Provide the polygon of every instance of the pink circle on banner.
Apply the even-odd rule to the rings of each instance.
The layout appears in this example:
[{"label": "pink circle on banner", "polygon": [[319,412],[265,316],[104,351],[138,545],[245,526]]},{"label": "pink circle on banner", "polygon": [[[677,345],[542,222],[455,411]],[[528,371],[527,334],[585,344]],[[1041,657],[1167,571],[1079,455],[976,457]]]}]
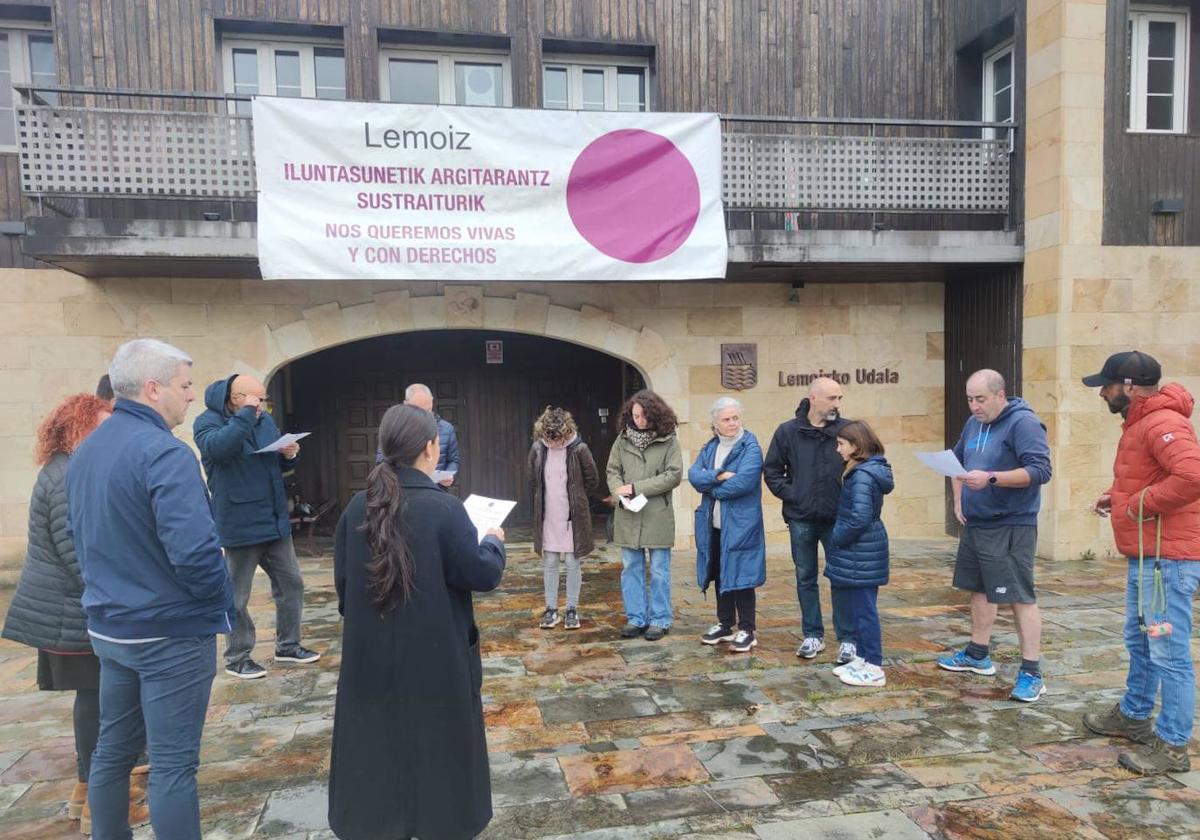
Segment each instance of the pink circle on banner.
[{"label": "pink circle on banner", "polygon": [[635,129],[622,129],[605,134],[593,141],[582,151],[572,167],[568,180],[566,193],[569,216],[579,233],[600,252],[615,259],[633,263],[648,263],[670,256],[685,242],[695,226],[700,210],[700,193],[698,179],[690,162],[669,139],[653,132]]}]

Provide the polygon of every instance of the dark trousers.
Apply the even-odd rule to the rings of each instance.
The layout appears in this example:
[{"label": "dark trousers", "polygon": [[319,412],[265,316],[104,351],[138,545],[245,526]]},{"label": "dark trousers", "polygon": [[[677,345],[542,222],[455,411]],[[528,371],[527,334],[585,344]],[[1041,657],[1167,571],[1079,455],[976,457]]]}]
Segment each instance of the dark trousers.
[{"label": "dark trousers", "polygon": [[294,648],[300,641],[304,586],[303,578],[295,554],[292,539],[289,535],[274,541],[256,545],[225,548],[225,552],[233,586],[235,622],[227,638],[227,645],[224,656],[228,666],[233,666],[250,657],[256,642],[256,629],[248,608],[256,568],[261,566],[268,576],[276,609],[276,651]]},{"label": "dark trousers", "polygon": [[[802,629],[805,638],[813,637],[823,639],[825,634],[819,595],[818,543],[825,547],[827,554],[833,526],[833,522],[807,522],[788,520],[792,557],[795,569],[797,598],[801,609]],[[855,643],[853,619],[843,590],[831,586],[830,594],[835,632],[839,643]]]},{"label": "dark trousers", "polygon": [[712,528],[709,546],[709,563],[710,577],[718,590],[717,601],[717,612],[718,622],[724,627],[733,628],[736,619],[738,629],[753,633],[756,629],[756,591],[753,587],[723,592],[719,592],[720,568],[720,529]]},{"label": "dark trousers", "polygon": [[77,764],[77,778],[79,782],[87,782],[89,778],[92,758],[98,739],[100,723],[99,688],[95,689],[80,689],[76,691],[73,710],[73,722]]},{"label": "dark trousers", "polygon": [[861,587],[859,588],[846,588],[842,590],[853,614],[857,643],[857,654],[870,664],[882,666],[881,626],[877,608],[878,587]]}]

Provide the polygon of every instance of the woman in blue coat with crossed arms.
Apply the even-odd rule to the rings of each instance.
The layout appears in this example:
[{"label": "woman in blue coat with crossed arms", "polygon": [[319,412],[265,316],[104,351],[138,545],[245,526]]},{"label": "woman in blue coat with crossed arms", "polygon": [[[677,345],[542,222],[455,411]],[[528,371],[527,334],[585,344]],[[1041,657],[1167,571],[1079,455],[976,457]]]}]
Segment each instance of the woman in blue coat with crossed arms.
[{"label": "woman in blue coat with crossed arms", "polygon": [[862,421],[851,421],[837,431],[837,450],[846,464],[836,518],[827,552],[825,573],[833,587],[844,590],[854,618],[858,656],[850,662],[833,670],[843,683],[853,686],[884,686],[886,681],[882,665],[881,628],[876,604],[879,587],[887,584],[889,577],[889,540],[881,515],[884,496],[894,489],[892,469],[884,456],[884,447],[868,424]]},{"label": "woman in blue coat with crossed arms", "polygon": [[[688,473],[689,482],[703,496],[695,514],[698,584],[705,593],[710,582],[716,584],[718,623],[700,638],[704,644],[713,645],[728,641],[732,652],[749,652],[757,643],[755,632],[756,588],[765,582],[765,538],[762,513],[761,484],[763,453],[755,436],[743,427],[742,406],[735,398],[723,397],[715,401],[710,411],[714,436],[702,449]],[[736,620],[738,632],[732,631]]]}]

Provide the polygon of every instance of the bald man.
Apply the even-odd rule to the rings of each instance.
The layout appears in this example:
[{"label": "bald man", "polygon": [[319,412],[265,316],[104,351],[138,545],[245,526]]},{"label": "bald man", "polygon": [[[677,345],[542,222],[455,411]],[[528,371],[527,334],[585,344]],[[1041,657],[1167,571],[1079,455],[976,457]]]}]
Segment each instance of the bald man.
[{"label": "bald man", "polygon": [[1022,658],[1010,699],[1034,703],[1046,691],[1040,663],[1041,619],[1034,586],[1034,568],[1041,486],[1051,480],[1052,470],[1046,428],[1025,400],[1007,395],[1004,377],[996,370],[985,369],[974,372],[965,383],[966,399],[971,414],[953,450],[967,472],[952,481],[956,519],[964,526],[956,556],[953,586],[970,593],[971,637],[966,647],[939,658],[937,665],[945,670],[989,676],[997,673],[990,655],[991,636],[999,605],[1011,605]]},{"label": "bald man", "polygon": [[[783,502],[782,513],[789,530],[802,624],[803,640],[796,652],[797,657],[812,659],[825,649],[825,632],[819,598],[818,543],[828,548],[836,515],[844,463],[837,451],[837,432],[847,422],[839,414],[844,394],[841,385],[831,378],[820,377],[812,380],[808,397],[800,402],[794,418],[780,425],[773,436],[764,465],[764,477],[770,491]],[[843,590],[831,586],[833,621],[839,645],[836,663],[842,665],[854,660],[857,654],[854,623],[849,600]]]},{"label": "bald man", "polygon": [[194,422],[194,439],[199,449],[211,493],[217,531],[226,556],[234,591],[234,614],[224,656],[228,675],[243,679],[265,678],[267,671],[250,657],[256,640],[255,627],[247,609],[256,568],[261,567],[269,578],[276,607],[276,638],[274,658],[275,662],[312,663],[321,655],[300,645],[304,585],[292,542],[283,473],[294,468],[299,454],[299,443],[292,443],[276,452],[257,454],[259,450],[278,440],[281,435],[266,407],[266,389],[262,382],[250,375],[236,375],[212,383],[205,391],[206,410]]}]

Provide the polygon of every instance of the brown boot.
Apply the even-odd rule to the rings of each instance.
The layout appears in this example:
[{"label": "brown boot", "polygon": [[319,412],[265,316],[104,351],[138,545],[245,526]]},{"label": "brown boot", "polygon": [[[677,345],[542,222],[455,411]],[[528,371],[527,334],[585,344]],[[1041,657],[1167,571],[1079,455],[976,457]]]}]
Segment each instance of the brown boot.
[{"label": "brown boot", "polygon": [[[150,822],[150,815],[148,805],[143,802],[133,802],[131,791],[131,800],[128,813],[128,821],[130,829],[146,825]],[[80,828],[81,834],[90,836],[92,832],[90,806],[85,802],[83,806],[80,818]]]},{"label": "brown boot", "polygon": [[79,820],[87,800],[87,794],[88,786],[86,782],[76,782],[69,798],[68,803],[68,811],[69,819],[74,820]]},{"label": "brown boot", "polygon": [[1167,743],[1156,735],[1146,748],[1133,753],[1121,753],[1117,759],[1121,766],[1133,772],[1143,775],[1154,775],[1166,773],[1182,773],[1190,771],[1190,760],[1186,745],[1174,746]]},{"label": "brown boot", "polygon": [[1083,717],[1083,723],[1087,729],[1097,734],[1114,737],[1122,737],[1141,744],[1149,744],[1154,738],[1153,719],[1137,720],[1128,717],[1121,711],[1119,702],[1104,714],[1087,713]]},{"label": "brown boot", "polygon": [[140,803],[145,802],[147,796],[149,765],[140,765],[134,767],[131,772],[130,781],[130,803]]}]

